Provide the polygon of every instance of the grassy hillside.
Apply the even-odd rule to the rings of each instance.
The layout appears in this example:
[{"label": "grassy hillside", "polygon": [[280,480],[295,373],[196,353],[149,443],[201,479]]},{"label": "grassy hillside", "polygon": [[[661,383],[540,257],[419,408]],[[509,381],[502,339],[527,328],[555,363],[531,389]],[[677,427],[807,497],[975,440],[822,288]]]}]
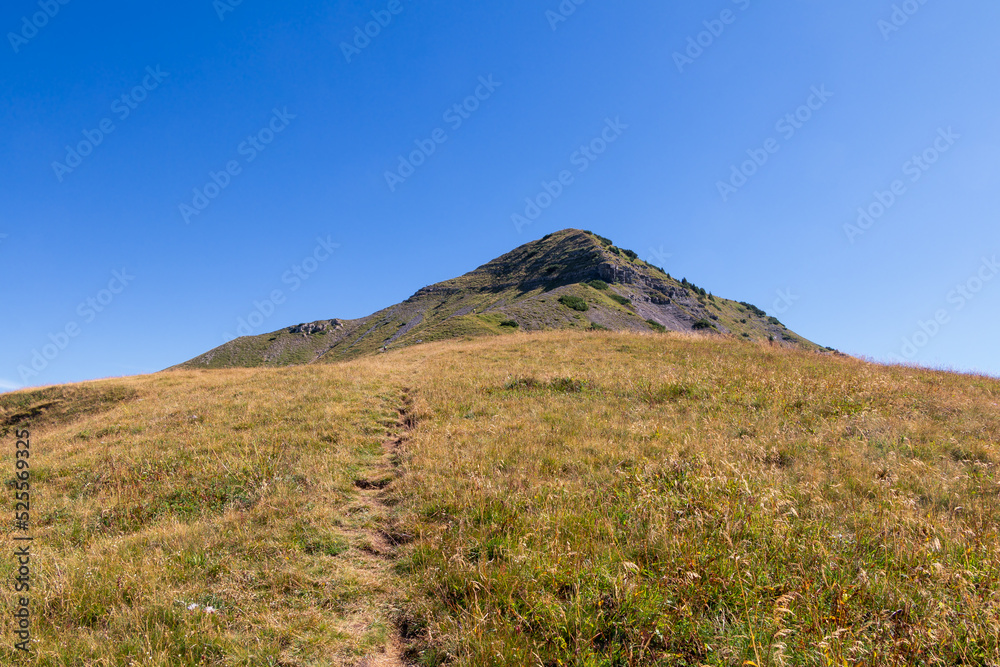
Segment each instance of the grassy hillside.
[{"label": "grassy hillside", "polygon": [[[336,364],[216,371],[175,371],[149,376],[0,396],[0,432],[30,426],[34,443],[37,664],[378,665],[873,665],[1000,664],[1000,448],[1000,380],[869,364],[848,358],[709,335],[561,331],[428,344]],[[16,663],[9,622],[0,629],[0,663]],[[0,575],[12,576],[11,558],[2,558]],[[13,607],[8,585],[0,604]]]},{"label": "grassy hillside", "polygon": [[819,347],[786,328],[782,323],[751,304],[727,300],[642,261],[631,251],[614,246],[611,240],[587,231],[567,229],[530,242],[460,277],[420,289],[405,301],[358,320],[326,320],[291,327],[267,334],[236,339],[182,364],[179,369],[278,366],[319,362],[334,362],[420,343],[467,337],[510,335],[518,331],[585,329],[646,332],[694,330],[812,350]]}]

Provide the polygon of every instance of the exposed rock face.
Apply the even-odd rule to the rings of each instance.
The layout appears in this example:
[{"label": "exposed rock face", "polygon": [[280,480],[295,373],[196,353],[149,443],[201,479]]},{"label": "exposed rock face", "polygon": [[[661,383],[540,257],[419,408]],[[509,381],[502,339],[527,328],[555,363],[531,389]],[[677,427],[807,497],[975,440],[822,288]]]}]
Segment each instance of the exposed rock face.
[{"label": "exposed rock face", "polygon": [[444,287],[437,285],[430,285],[422,288],[409,298],[406,301],[411,301],[423,296],[431,295],[440,296],[446,296],[461,293],[462,289]]},{"label": "exposed rock face", "polygon": [[340,329],[344,326],[340,320],[334,319],[332,320],[301,324],[293,327],[289,327],[288,332],[293,334],[312,335],[323,331]]},{"label": "exposed rock face", "polygon": [[600,279],[608,283],[618,283],[631,284],[634,282],[637,275],[635,271],[629,267],[619,265],[610,263],[603,263],[598,266],[598,275]]},{"label": "exposed rock face", "polygon": [[666,305],[671,303],[671,298],[666,296],[659,293],[651,293],[649,296],[650,300],[653,304],[660,305]]}]

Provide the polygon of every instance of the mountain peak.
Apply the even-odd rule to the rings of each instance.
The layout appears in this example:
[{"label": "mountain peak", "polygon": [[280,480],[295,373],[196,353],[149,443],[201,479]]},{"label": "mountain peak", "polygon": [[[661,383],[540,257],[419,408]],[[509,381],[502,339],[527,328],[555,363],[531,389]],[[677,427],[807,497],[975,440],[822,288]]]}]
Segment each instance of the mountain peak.
[{"label": "mountain peak", "polygon": [[596,280],[611,282],[632,282],[628,278],[644,268],[652,268],[639,260],[636,253],[615,247],[611,240],[586,230],[563,229],[522,245],[460,277],[430,286],[421,290],[476,289],[487,287],[492,289],[516,287],[529,290],[544,284],[550,290],[559,286]]},{"label": "mountain peak", "polygon": [[587,230],[563,229],[520,246],[461,276],[422,288],[405,301],[358,320],[325,320],[309,325],[299,325],[268,334],[237,339],[181,365],[189,368],[279,365],[333,361],[435,340],[469,336],[498,335],[545,329],[624,330],[654,332],[693,331],[732,336],[741,340],[819,349],[753,305],[721,299],[685,279],[678,281],[663,270],[639,259],[637,253],[615,246],[611,240]]}]

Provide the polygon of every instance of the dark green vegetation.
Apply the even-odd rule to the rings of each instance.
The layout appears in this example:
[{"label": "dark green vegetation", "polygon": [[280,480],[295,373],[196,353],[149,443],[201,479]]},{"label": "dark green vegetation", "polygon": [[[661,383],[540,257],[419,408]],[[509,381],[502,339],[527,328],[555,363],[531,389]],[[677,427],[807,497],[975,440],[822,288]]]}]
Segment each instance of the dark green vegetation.
[{"label": "dark green vegetation", "polygon": [[576,296],[564,295],[559,298],[559,302],[565,306],[574,310],[582,312],[589,310],[589,307],[585,299]]},{"label": "dark green vegetation", "polygon": [[336,361],[431,341],[482,336],[515,335],[521,332],[560,329],[643,331],[659,327],[674,331],[693,331],[713,314],[711,329],[740,339],[767,340],[772,336],[780,344],[820,349],[810,342],[789,332],[753,305],[720,299],[685,279],[678,282],[661,269],[644,263],[633,251],[616,247],[608,238],[570,228],[526,244],[462,276],[420,289],[406,301],[359,320],[322,320],[265,334],[236,339],[179,366],[185,368],[277,366]]},{"label": "dark green vegetation", "polygon": [[629,305],[632,303],[630,299],[616,294],[608,296],[613,300],[622,305]]}]

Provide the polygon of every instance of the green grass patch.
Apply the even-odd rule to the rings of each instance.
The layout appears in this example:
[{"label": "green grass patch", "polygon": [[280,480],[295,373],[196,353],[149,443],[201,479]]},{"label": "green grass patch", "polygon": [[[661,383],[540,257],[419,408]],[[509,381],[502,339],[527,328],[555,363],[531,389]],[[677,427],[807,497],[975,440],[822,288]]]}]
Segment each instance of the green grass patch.
[{"label": "green grass patch", "polygon": [[583,298],[569,295],[564,295],[559,298],[559,303],[560,303],[570,309],[582,312],[589,310],[589,306]]}]

